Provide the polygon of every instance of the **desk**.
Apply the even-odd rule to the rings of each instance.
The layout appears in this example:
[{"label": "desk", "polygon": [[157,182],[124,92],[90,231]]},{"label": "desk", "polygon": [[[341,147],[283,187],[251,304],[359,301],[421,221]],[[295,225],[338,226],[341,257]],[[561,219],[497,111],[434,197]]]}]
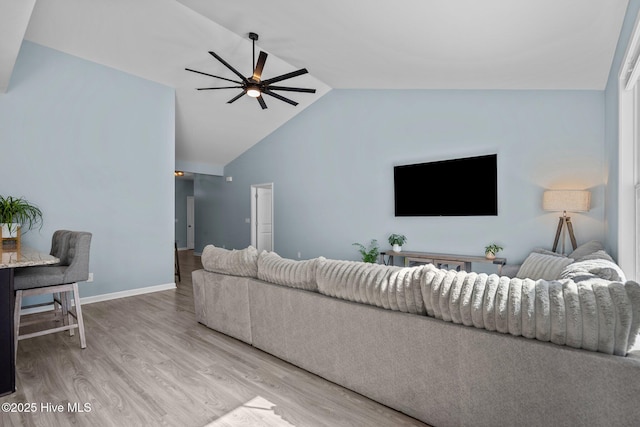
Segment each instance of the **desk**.
[{"label": "desk", "polygon": [[15,268],[43,265],[55,264],[59,262],[58,258],[23,246],[20,251],[14,250],[0,251],[0,370],[0,396],[15,392],[14,327],[14,304],[13,273]]},{"label": "desk", "polygon": [[407,252],[409,251],[395,252],[390,250],[381,252],[380,254],[383,264],[385,254],[389,257],[388,263],[392,265],[395,256],[404,258],[404,265],[409,267],[412,263],[430,263],[440,268],[456,269],[458,268],[463,271],[472,272],[472,263],[490,263],[498,265],[498,274],[502,273],[502,266],[506,264],[506,258],[497,258],[490,260],[483,256],[473,256],[419,252]]}]

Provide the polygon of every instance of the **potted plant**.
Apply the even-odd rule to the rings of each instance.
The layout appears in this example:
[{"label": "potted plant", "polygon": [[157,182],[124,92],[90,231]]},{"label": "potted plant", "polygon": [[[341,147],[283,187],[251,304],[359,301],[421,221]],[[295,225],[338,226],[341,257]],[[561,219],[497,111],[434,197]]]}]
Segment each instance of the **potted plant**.
[{"label": "potted plant", "polygon": [[22,197],[0,196],[0,223],[2,226],[2,237],[5,238],[9,237],[12,238],[18,237],[18,229],[25,230],[29,230],[39,225],[42,226],[42,213],[39,208]]},{"label": "potted plant", "polygon": [[401,252],[402,248],[402,246],[407,240],[406,236],[399,234],[391,234],[388,239],[389,244],[392,245],[392,250],[395,252]]},{"label": "potted plant", "polygon": [[379,255],[379,251],[378,244],[376,239],[372,239],[368,247],[368,248],[363,245],[359,243],[353,243],[353,245],[358,247],[358,250],[362,256],[362,261],[369,263],[376,263]]},{"label": "potted plant", "polygon": [[496,259],[496,254],[500,251],[504,248],[500,246],[494,243],[491,244],[485,247],[485,255],[487,259]]}]

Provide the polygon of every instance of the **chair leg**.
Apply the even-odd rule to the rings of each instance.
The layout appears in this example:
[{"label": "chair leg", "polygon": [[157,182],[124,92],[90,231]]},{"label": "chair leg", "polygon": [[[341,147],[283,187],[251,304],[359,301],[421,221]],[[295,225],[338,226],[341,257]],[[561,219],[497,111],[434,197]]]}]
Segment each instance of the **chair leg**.
[{"label": "chair leg", "polygon": [[62,322],[64,326],[70,325],[70,316],[68,313],[68,305],[66,301],[66,292],[62,291],[58,293],[54,293],[54,314],[57,319],[57,313],[60,312],[61,314]]},{"label": "chair leg", "polygon": [[73,296],[75,303],[76,319],[78,323],[78,327],[80,338],[81,348],[86,348],[86,343],[84,325],[81,307],[78,288],[78,284],[73,282]]},{"label": "chair leg", "polygon": [[[67,291],[63,293],[64,295],[62,301],[63,299],[64,309],[64,315],[66,318],[66,325],[72,325],[73,323],[73,316],[71,312],[71,291]],[[69,329],[69,336],[74,336],[74,328],[70,328],[72,329]]]},{"label": "chair leg", "polygon": [[14,361],[17,361],[17,354],[19,338],[21,308],[22,304],[22,296],[23,290],[17,290],[15,295],[14,318]]}]

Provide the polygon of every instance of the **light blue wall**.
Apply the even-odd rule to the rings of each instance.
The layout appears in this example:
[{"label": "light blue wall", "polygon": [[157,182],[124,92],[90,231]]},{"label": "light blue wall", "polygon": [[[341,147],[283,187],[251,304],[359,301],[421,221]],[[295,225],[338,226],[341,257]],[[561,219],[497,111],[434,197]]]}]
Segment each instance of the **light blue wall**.
[{"label": "light blue wall", "polygon": [[[465,91],[333,90],[224,168],[226,176],[233,176],[233,181],[224,186],[216,212],[224,225],[216,228],[213,238],[229,247],[242,248],[250,243],[250,225],[244,222],[250,215],[250,185],[273,182],[275,205],[275,250],[284,256],[309,258],[321,255],[333,258],[358,259],[358,254],[351,244],[376,238],[386,248],[389,233],[401,233],[408,237],[407,250],[481,255],[489,242],[497,242],[506,248],[501,254],[513,262],[521,262],[534,246],[551,247],[559,215],[543,211],[541,205],[542,194],[545,188],[591,189],[593,206],[590,212],[572,215],[579,243],[592,239],[604,240],[604,91]],[[395,218],[393,208],[393,165],[498,153],[499,216],[495,217],[443,217]],[[448,198],[461,197],[483,184],[481,176],[451,177],[442,180],[460,180],[460,191],[449,194],[442,193],[438,182],[419,183],[421,195],[432,203],[446,203]]]},{"label": "light blue wall", "polygon": [[618,176],[619,172],[618,161],[619,152],[618,147],[619,106],[618,85],[618,78],[624,56],[640,6],[640,0],[630,0],[621,32],[605,92],[606,126],[605,140],[606,170],[607,175],[606,210],[605,220],[608,248],[614,257],[618,258],[618,234],[619,230],[618,215]]},{"label": "light blue wall", "polygon": [[95,282],[81,285],[81,296],[90,296],[173,282],[174,198],[174,89],[32,43],[25,41],[18,57],[7,94],[0,94],[0,194],[23,196],[40,207],[45,215],[42,231],[34,230],[24,236],[24,244],[49,252],[51,236],[56,229],[85,230],[93,233],[90,271],[95,273]]},{"label": "light blue wall", "polygon": [[175,178],[175,238],[178,248],[187,248],[187,197],[194,196],[194,181],[191,179]]},{"label": "light blue wall", "polygon": [[225,247],[226,245],[220,234],[220,230],[224,230],[225,226],[224,222],[224,217],[221,212],[225,207],[222,202],[227,184],[224,177],[220,176],[200,174],[194,174],[195,234],[195,244],[194,253],[200,254],[206,244],[213,244],[220,247]]}]

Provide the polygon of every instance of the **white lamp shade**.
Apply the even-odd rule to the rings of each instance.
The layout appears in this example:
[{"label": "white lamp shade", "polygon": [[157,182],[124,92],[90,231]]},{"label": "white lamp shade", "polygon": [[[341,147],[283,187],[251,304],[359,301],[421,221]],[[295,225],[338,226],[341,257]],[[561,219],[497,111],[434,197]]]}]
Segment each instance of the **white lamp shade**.
[{"label": "white lamp shade", "polygon": [[585,212],[590,210],[590,192],[585,190],[550,190],[543,193],[543,209],[549,211],[558,211]]}]

